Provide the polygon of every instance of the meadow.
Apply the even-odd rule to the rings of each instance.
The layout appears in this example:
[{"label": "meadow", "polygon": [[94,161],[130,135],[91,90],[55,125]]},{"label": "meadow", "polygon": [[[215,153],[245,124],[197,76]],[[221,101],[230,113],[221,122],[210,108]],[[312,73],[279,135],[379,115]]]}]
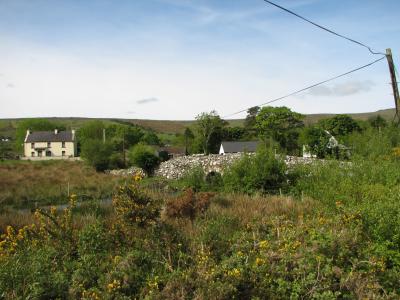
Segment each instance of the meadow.
[{"label": "meadow", "polygon": [[351,146],[352,156],[346,162],[327,157],[323,161],[288,168],[272,149],[261,147],[255,155],[246,155],[219,176],[211,177],[195,167],[179,180],[168,180],[155,177],[143,178],[139,176],[120,178],[97,172],[82,162],[1,162],[0,167],[1,201],[0,228],[0,298],[5,299],[398,299],[400,294],[400,135],[396,127],[389,126],[382,129],[369,129],[346,136],[346,141]]},{"label": "meadow", "polygon": [[79,161],[45,161],[41,162],[21,161],[5,161],[0,163],[0,204],[1,210],[8,209],[31,209],[40,206],[68,203],[68,195],[73,194],[79,195],[79,200],[98,199],[110,198],[117,183],[117,179],[110,175],[103,173],[98,173],[92,168]]}]

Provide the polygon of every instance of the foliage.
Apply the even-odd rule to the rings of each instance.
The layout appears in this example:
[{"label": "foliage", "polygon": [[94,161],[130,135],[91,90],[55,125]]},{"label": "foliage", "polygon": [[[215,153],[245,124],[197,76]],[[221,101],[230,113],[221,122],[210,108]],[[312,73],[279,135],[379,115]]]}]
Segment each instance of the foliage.
[{"label": "foliage", "polygon": [[138,144],[130,149],[129,152],[129,159],[132,164],[143,169],[148,174],[152,174],[154,170],[158,165],[159,163],[159,159],[155,154],[155,150],[152,148],[148,146],[142,144]]},{"label": "foliage", "polygon": [[211,193],[206,193],[204,192],[195,194],[192,189],[187,189],[182,196],[174,199],[170,199],[166,204],[166,212],[167,216],[171,218],[178,217],[182,218],[186,217],[193,221],[196,215],[202,214],[206,211],[210,204],[210,198],[214,195]]},{"label": "foliage", "polygon": [[224,127],[222,133],[222,140],[225,141],[237,141],[243,139],[247,133],[245,128],[237,126],[233,127]]},{"label": "foliage", "polygon": [[244,122],[244,126],[247,130],[251,130],[255,127],[256,123],[256,117],[259,112],[261,108],[259,106],[255,106],[250,108],[247,110],[247,115]]},{"label": "foliage", "polygon": [[17,129],[16,127],[15,144],[15,148],[18,152],[22,152],[23,148],[23,143],[28,129],[32,131],[52,131],[56,129],[61,130],[65,130],[65,126],[62,125],[57,123],[52,122],[46,119],[43,119],[37,118],[35,119],[28,119],[18,122]]},{"label": "foliage", "polygon": [[[245,195],[235,189],[238,193],[218,193],[211,202],[208,194],[188,191],[177,197],[174,190],[165,188],[175,183],[167,180],[156,183],[157,178],[150,178],[151,184],[140,181],[126,183],[115,194],[113,203],[108,203],[108,213],[94,209],[94,205],[75,207],[76,197],[71,197],[69,206],[64,209],[40,209],[32,216],[27,212],[23,215],[28,223],[3,230],[0,240],[0,298],[9,299],[398,299],[400,295],[400,189],[399,156],[400,136],[398,128],[389,126],[381,129],[366,128],[363,135],[356,131],[346,136],[354,152],[350,162],[330,160],[281,170],[281,161],[265,149],[252,156],[248,155],[230,170],[224,170],[223,181],[230,187],[247,187],[253,195]],[[292,194],[269,196],[256,191],[268,191],[266,187],[281,185]],[[16,167],[6,163],[1,163],[0,182],[9,185],[7,169]],[[209,179],[199,172],[197,179],[203,181],[198,189],[208,189]],[[66,176],[51,168],[56,162],[48,163],[49,174],[57,178]],[[19,172],[32,181],[37,173]],[[43,165],[20,162],[25,169]],[[111,179],[107,176],[105,180],[96,179],[99,187]],[[85,180],[86,173],[79,173],[79,180]],[[297,174],[296,181],[289,177],[293,173]],[[265,184],[270,178],[276,184]],[[165,213],[160,215],[160,208],[165,207]]]},{"label": "foliage", "polygon": [[141,141],[145,143],[145,144],[152,145],[160,145],[161,143],[161,142],[157,135],[153,132],[146,132],[142,138]]},{"label": "foliage", "polygon": [[360,131],[361,129],[358,123],[353,118],[348,115],[347,115],[341,114],[343,115],[337,115],[331,118],[320,120],[320,124],[324,129],[329,131],[332,135],[338,138],[344,137],[352,133],[353,132]]},{"label": "foliage", "polygon": [[113,203],[117,217],[121,219],[124,224],[129,225],[137,225],[142,227],[155,224],[155,222],[159,216],[160,212],[160,209],[157,202],[153,200],[146,194],[139,190],[137,184],[134,183],[130,184],[126,184],[120,187],[116,193],[113,198]]},{"label": "foliage", "polygon": [[189,150],[191,150],[194,137],[195,137],[192,131],[189,127],[186,127],[184,133],[184,138],[185,150],[185,154],[188,155],[191,151]]},{"label": "foliage", "polygon": [[87,141],[88,142],[94,140],[103,140],[103,131],[104,131],[106,127],[104,123],[102,121],[98,120],[94,120],[86,123],[78,130],[77,135],[79,142],[83,145],[85,145]]},{"label": "foliage", "polygon": [[118,178],[108,174],[100,173],[96,172],[95,169],[81,162],[73,161],[61,161],[55,160],[35,162],[29,161],[9,161],[0,163],[0,211],[8,208],[13,209],[26,209],[35,208],[36,205],[42,206],[60,204],[66,203],[68,199],[68,194],[77,194],[79,202],[91,199],[101,199],[110,198],[114,187],[118,185]]},{"label": "foliage", "polygon": [[378,115],[374,117],[370,117],[368,120],[369,124],[374,128],[379,130],[384,128],[388,126],[388,123],[382,116]]},{"label": "foliage", "polygon": [[278,158],[277,159],[271,149],[260,148],[254,156],[246,155],[240,160],[232,165],[229,169],[227,169],[223,175],[223,181],[225,190],[231,192],[240,192],[252,194],[258,191],[269,193],[275,193],[285,186],[288,177],[285,174],[286,168],[284,162]]},{"label": "foliage", "polygon": [[223,188],[223,184],[221,174],[217,172],[211,172],[206,174],[204,170],[201,166],[194,166],[186,172],[183,175],[177,182],[173,184],[177,188],[182,190],[191,189],[196,192],[205,191],[219,191]]},{"label": "foliage", "polygon": [[109,142],[105,143],[100,140],[90,139],[92,140],[86,140],[81,149],[81,157],[88,162],[88,164],[94,167],[98,171],[103,171],[109,168],[110,158],[112,151],[112,146]]},{"label": "foliage", "polygon": [[272,139],[279,143],[282,149],[285,149],[290,152],[298,150],[297,140],[299,135],[298,129],[304,126],[303,121],[302,122],[303,117],[300,113],[292,112],[288,107],[272,107],[268,106],[262,108],[256,117],[256,128],[260,136],[265,140]]},{"label": "foliage", "polygon": [[329,138],[328,134],[323,129],[318,126],[311,126],[305,128],[302,132],[301,140],[303,144],[307,147],[311,153],[315,155],[319,158],[324,158],[327,154],[329,150],[328,148]]},{"label": "foliage", "polygon": [[209,113],[203,112],[196,117],[196,122],[195,127],[196,133],[196,137],[203,153],[205,154],[214,153],[218,153],[219,148],[222,138],[222,132],[223,128],[226,124],[226,121],[222,120],[215,110]]}]

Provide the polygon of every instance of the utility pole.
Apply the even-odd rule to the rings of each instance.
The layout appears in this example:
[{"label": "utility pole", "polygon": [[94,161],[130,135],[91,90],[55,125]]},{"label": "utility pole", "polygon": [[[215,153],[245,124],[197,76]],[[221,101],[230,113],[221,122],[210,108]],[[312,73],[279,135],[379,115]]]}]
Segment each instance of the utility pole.
[{"label": "utility pole", "polygon": [[106,140],[106,135],[105,128],[103,128],[103,144],[105,144]]},{"label": "utility pole", "polygon": [[398,123],[400,123],[400,99],[398,87],[397,82],[395,69],[393,61],[391,49],[389,48],[387,49],[386,50],[386,57],[388,62],[391,78],[393,93],[394,98],[395,102],[396,111],[395,118],[396,118]]}]

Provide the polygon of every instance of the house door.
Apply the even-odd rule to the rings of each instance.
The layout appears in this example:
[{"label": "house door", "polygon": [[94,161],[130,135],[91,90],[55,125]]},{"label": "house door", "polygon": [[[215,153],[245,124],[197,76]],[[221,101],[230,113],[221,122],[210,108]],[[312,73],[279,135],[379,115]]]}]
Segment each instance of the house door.
[{"label": "house door", "polygon": [[38,157],[42,157],[42,150],[38,150]]},{"label": "house door", "polygon": [[46,151],[46,157],[51,157],[52,155],[51,156],[51,151]]}]

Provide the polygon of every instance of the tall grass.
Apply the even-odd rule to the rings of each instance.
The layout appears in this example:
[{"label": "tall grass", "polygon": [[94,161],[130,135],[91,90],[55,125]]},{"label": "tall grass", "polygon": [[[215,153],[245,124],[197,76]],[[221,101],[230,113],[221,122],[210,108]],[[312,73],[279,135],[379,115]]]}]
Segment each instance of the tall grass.
[{"label": "tall grass", "polygon": [[118,182],[117,178],[107,174],[95,172],[93,168],[87,166],[80,162],[55,161],[33,162],[26,161],[18,162],[0,162],[0,208],[8,207],[21,208],[33,208],[37,205],[44,205],[59,204],[67,202],[68,194],[76,194],[81,200],[88,199],[99,199],[111,196],[114,188]]}]

